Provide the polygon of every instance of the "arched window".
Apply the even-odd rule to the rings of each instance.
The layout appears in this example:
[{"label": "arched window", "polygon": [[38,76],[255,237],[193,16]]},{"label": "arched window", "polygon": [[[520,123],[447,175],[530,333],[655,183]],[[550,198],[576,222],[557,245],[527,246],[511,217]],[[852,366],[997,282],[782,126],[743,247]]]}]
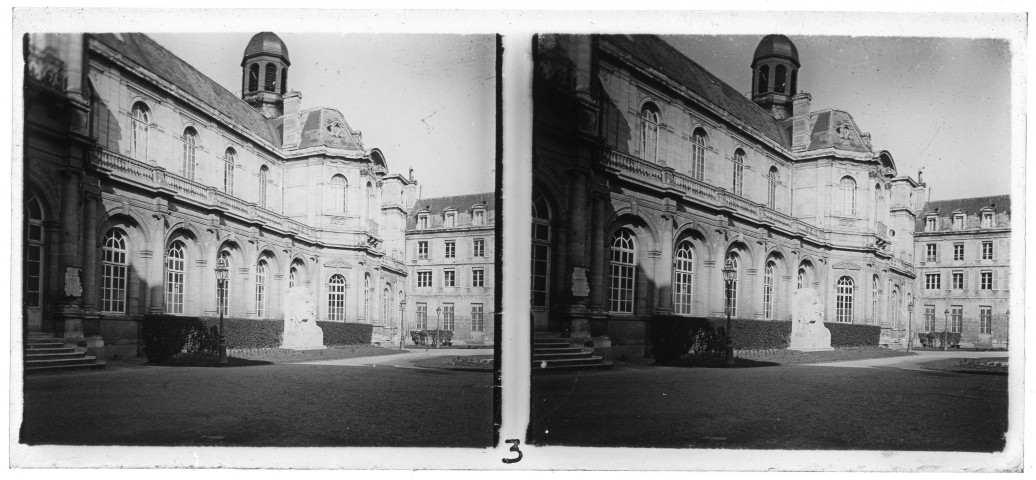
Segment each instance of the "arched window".
[{"label": "arched window", "polygon": [[288,72],[287,68],[282,68],[281,71],[281,84],[280,93],[283,95],[286,91]]},{"label": "arched window", "polygon": [[229,148],[225,151],[224,160],[224,184],[223,189],[226,194],[233,194],[234,180],[234,171],[236,163],[236,152],[233,148]]},{"label": "arched window", "polygon": [[641,137],[641,147],[642,157],[646,160],[654,162],[658,160],[659,109],[652,103],[649,102],[644,104],[641,111],[642,128]]},{"label": "arched window", "polygon": [[899,299],[899,295],[897,290],[893,290],[891,298],[892,298],[890,308],[889,325],[892,330],[898,328],[898,321]]},{"label": "arched window", "polygon": [[690,241],[684,240],[678,245],[675,256],[674,269],[674,283],[673,287],[674,299],[674,309],[676,314],[680,314],[687,315],[692,313],[693,303],[693,270],[694,254],[693,247]]},{"label": "arched window", "polygon": [[635,267],[636,253],[635,238],[629,230],[621,229],[614,235],[611,247],[610,274],[610,287],[609,310],[616,313],[633,313],[634,309],[635,275]]},{"label": "arched window", "polygon": [[550,212],[544,195],[540,195],[532,203],[531,287],[531,307],[546,308],[548,303],[548,292],[550,265]]},{"label": "arched window", "polygon": [[258,91],[259,87],[260,66],[257,64],[253,64],[249,67],[248,86],[248,92],[253,92]]},{"label": "arched window", "polygon": [[737,149],[734,154],[733,159],[733,179],[732,192],[736,195],[743,196],[744,172],[744,164],[745,154],[743,150]]},{"label": "arched window", "polygon": [[704,177],[704,166],[705,152],[707,148],[707,135],[703,129],[699,128],[693,132],[692,139],[692,150],[690,176],[696,180],[702,181]]},{"label": "arched window", "polygon": [[779,180],[779,173],[776,167],[770,167],[768,174],[768,187],[767,206],[771,209],[776,209],[776,193]]},{"label": "arched window", "polygon": [[270,92],[277,92],[277,66],[272,63],[267,63],[265,68],[264,79],[264,90]]},{"label": "arched window", "polygon": [[369,275],[365,275],[364,284],[364,300],[363,315],[364,323],[371,323],[370,312],[370,307],[372,292],[371,280]]},{"label": "arched window", "polygon": [[289,289],[298,286],[297,281],[298,270],[296,266],[292,265],[290,268],[289,272],[288,287]]},{"label": "arched window", "polygon": [[260,259],[257,264],[255,282],[256,287],[255,298],[255,308],[257,318],[265,318],[266,310],[266,297],[265,293],[266,289],[268,262],[264,259]]},{"label": "arched window", "polygon": [[783,65],[778,65],[775,70],[775,79],[774,92],[783,94],[787,92],[786,91],[787,68]]},{"label": "arched window", "polygon": [[166,288],[165,309],[166,313],[175,314],[180,314],[184,313],[185,280],[185,276],[187,261],[184,244],[180,241],[176,241],[171,244],[166,253]]},{"label": "arched window", "polygon": [[366,186],[366,203],[365,208],[369,221],[376,221],[375,210],[375,191],[372,183],[368,182]]},{"label": "arched window", "polygon": [[878,303],[879,295],[879,279],[877,275],[872,277],[872,288],[871,292],[872,308],[872,315],[871,324],[876,325],[880,323],[878,319],[879,317]]},{"label": "arched window", "polygon": [[328,284],[328,321],[345,322],[345,296],[346,284],[344,276],[336,274],[330,277]]},{"label": "arched window", "polygon": [[795,95],[797,91],[797,69],[791,68],[791,81],[789,95]]},{"label": "arched window", "polygon": [[218,293],[217,304],[217,313],[220,312],[224,315],[230,316],[229,308],[230,288],[230,282],[233,275],[233,270],[231,262],[231,256],[229,251],[224,250],[220,252],[219,256],[224,262],[228,271],[227,279],[223,281],[221,285],[217,281],[217,289]]},{"label": "arched window", "polygon": [[131,154],[136,160],[147,161],[150,124],[150,112],[147,106],[143,102],[138,102],[133,105],[131,113],[132,121]]},{"label": "arched window", "polygon": [[805,268],[799,267],[797,274],[797,289],[801,289],[805,287],[805,282],[806,272]]},{"label": "arched window", "polygon": [[769,86],[769,67],[766,65],[762,65],[759,70],[758,81],[758,92],[761,94],[767,93]]},{"label": "arched window", "polygon": [[126,236],[121,230],[113,229],[106,232],[102,249],[102,295],[101,304],[103,312],[116,313],[126,313],[126,293],[128,260],[128,241]]},{"label": "arched window", "polygon": [[776,263],[772,261],[768,261],[764,269],[763,286],[763,295],[764,319],[772,319],[776,317],[775,302],[775,277]]},{"label": "arched window", "polygon": [[259,185],[260,189],[259,196],[259,206],[262,208],[267,208],[267,191],[269,179],[269,169],[265,164],[260,168],[259,177]]},{"label": "arched window", "polygon": [[193,128],[188,128],[184,130],[182,137],[183,147],[183,173],[185,177],[191,180],[195,179],[196,160],[197,134]]},{"label": "arched window", "polygon": [[44,259],[44,246],[43,211],[39,200],[35,195],[30,193],[25,205],[25,227],[24,278],[25,284],[24,288],[23,303],[30,307],[38,307],[42,305],[42,283]]},{"label": "arched window", "polygon": [[331,200],[333,207],[333,211],[336,213],[347,213],[347,182],[346,177],[340,174],[335,174],[331,180]]},{"label": "arched window", "polygon": [[388,325],[391,319],[391,306],[390,291],[387,287],[383,290],[382,305],[382,316],[381,321],[383,325]]},{"label": "arched window", "polygon": [[839,184],[840,197],[841,213],[845,215],[857,215],[856,204],[856,181],[850,176],[841,177]]},{"label": "arched window", "polygon": [[854,282],[850,277],[844,276],[837,281],[836,296],[836,322],[841,323],[852,323],[853,319],[854,289]]},{"label": "arched window", "polygon": [[726,260],[730,261],[735,271],[734,280],[728,285],[726,281],[724,287],[725,289],[726,307],[731,317],[737,317],[737,303],[740,274],[740,265],[738,253],[733,252],[729,252]]}]

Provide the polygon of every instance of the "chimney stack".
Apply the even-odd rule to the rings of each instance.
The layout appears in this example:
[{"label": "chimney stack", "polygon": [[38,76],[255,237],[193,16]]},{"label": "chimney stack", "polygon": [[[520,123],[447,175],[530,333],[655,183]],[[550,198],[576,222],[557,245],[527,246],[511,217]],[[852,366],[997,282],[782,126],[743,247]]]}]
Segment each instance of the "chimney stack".
[{"label": "chimney stack", "polygon": [[793,116],[792,151],[802,151],[806,149],[809,143],[810,135],[810,125],[809,116],[811,97],[810,93],[799,93],[793,97]]},{"label": "chimney stack", "polygon": [[283,136],[282,146],[285,148],[291,148],[297,146],[299,142],[301,133],[300,117],[301,103],[301,93],[297,91],[292,91],[284,94],[284,113]]}]

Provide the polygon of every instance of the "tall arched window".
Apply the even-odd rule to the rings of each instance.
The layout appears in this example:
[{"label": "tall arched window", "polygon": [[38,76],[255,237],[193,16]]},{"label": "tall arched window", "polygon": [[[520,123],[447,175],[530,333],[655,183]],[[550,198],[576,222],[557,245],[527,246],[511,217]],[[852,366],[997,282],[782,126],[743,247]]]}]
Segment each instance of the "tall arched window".
[{"label": "tall arched window", "polygon": [[131,113],[132,120],[131,145],[132,154],[133,158],[143,161],[147,161],[150,124],[150,112],[147,106],[143,102],[138,102],[133,105]]},{"label": "tall arched window", "polygon": [[779,93],[786,93],[787,68],[783,65],[778,65],[775,70],[775,79],[774,92]]},{"label": "tall arched window", "polygon": [[694,131],[692,138],[692,152],[690,176],[696,180],[702,181],[704,177],[704,166],[705,152],[707,148],[707,135],[703,129],[699,128]]},{"label": "tall arched window", "polygon": [[276,65],[272,63],[268,63],[265,68],[264,79],[264,90],[270,92],[277,92],[277,78],[278,70]]},{"label": "tall arched window", "polygon": [[841,213],[845,215],[857,215],[856,202],[856,181],[850,176],[841,177],[839,184],[840,197]]},{"label": "tall arched window", "polygon": [[776,167],[770,167],[768,174],[768,187],[767,206],[771,209],[776,209],[776,197],[777,185],[779,181],[779,173]]},{"label": "tall arched window", "polygon": [[229,307],[229,301],[231,288],[230,283],[233,276],[233,269],[231,261],[231,256],[228,250],[224,250],[219,253],[219,257],[223,260],[228,270],[228,274],[227,279],[223,281],[221,285],[217,281],[217,291],[218,295],[217,302],[217,313],[220,312],[224,315],[230,316]]},{"label": "tall arched window", "polygon": [[248,84],[248,91],[253,92],[258,91],[259,87],[260,66],[257,64],[252,64],[249,69]]},{"label": "tall arched window", "polygon": [[797,274],[797,289],[801,289],[805,287],[805,282],[806,272],[805,268],[799,267]]},{"label": "tall arched window", "polygon": [[388,325],[391,319],[391,306],[390,291],[388,287],[383,290],[382,303],[382,314],[381,321],[383,325]]},{"label": "tall arched window", "polygon": [[182,137],[183,149],[183,172],[185,177],[191,180],[195,179],[196,160],[197,134],[193,128],[188,128],[184,130]]},{"label": "tall arched window", "polygon": [[550,212],[546,200],[543,195],[539,195],[532,203],[532,234],[531,257],[531,307],[538,308],[546,308],[548,304],[548,292],[550,265]]},{"label": "tall arched window", "polygon": [[25,205],[25,230],[24,274],[25,284],[24,289],[23,302],[26,306],[37,307],[42,306],[42,283],[44,259],[44,246],[43,211],[39,200],[35,195],[30,193]]},{"label": "tall arched window", "polygon": [[287,68],[282,68],[281,71],[281,84],[280,93],[283,95],[286,91],[288,72]]},{"label": "tall arched window", "polygon": [[128,260],[128,239],[122,231],[117,229],[112,229],[106,233],[102,249],[102,293],[101,304],[103,312],[116,313],[126,313],[126,293]]},{"label": "tall arched window", "polygon": [[658,160],[658,144],[659,122],[659,109],[652,103],[648,102],[643,105],[641,112],[642,127],[641,136],[641,147],[642,157],[646,160],[654,162]]},{"label": "tall arched window", "polygon": [[346,177],[340,174],[335,174],[331,180],[331,201],[334,213],[347,213],[347,182]]},{"label": "tall arched window", "polygon": [[265,259],[260,259],[257,264],[256,269],[255,286],[256,284],[255,301],[256,318],[265,318],[266,310],[266,290],[268,263]]},{"label": "tall arched window", "polygon": [[738,291],[740,275],[740,263],[738,254],[734,252],[729,252],[727,256],[726,260],[730,261],[735,271],[734,281],[728,283],[724,281],[725,295],[727,303],[726,307],[731,317],[737,317],[737,307]]},{"label": "tall arched window", "polygon": [[890,307],[889,324],[890,328],[894,330],[894,329],[898,328],[899,293],[894,289],[891,297],[892,299]]},{"label": "tall arched window", "polygon": [[180,314],[184,313],[185,280],[185,274],[187,262],[184,243],[176,241],[171,244],[166,253],[166,290],[165,309],[166,313],[175,314]]},{"label": "tall arched window", "polygon": [[364,284],[364,292],[363,290],[364,297],[363,318],[365,323],[371,323],[370,312],[370,305],[371,301],[372,293],[371,279],[369,275],[365,275]]},{"label": "tall arched window", "polygon": [[776,317],[775,302],[775,277],[776,263],[772,261],[768,261],[764,269],[763,286],[763,295],[764,319],[772,319]]},{"label": "tall arched window", "polygon": [[877,275],[872,276],[872,288],[871,292],[872,308],[872,313],[871,324],[876,325],[880,324],[879,319],[878,301],[879,297],[879,279]]},{"label": "tall arched window", "polygon": [[734,152],[733,161],[733,177],[732,192],[736,195],[743,196],[744,174],[744,164],[745,154],[743,150],[738,149]]},{"label": "tall arched window", "polygon": [[345,298],[346,284],[344,276],[336,274],[330,277],[328,284],[328,320],[345,322]]},{"label": "tall arched window", "polygon": [[684,240],[678,245],[675,256],[674,269],[674,283],[673,288],[675,313],[686,315],[692,313],[693,303],[693,270],[694,254],[693,247],[690,241]]},{"label": "tall arched window", "polygon": [[236,152],[233,148],[229,148],[225,151],[224,160],[224,179],[223,191],[228,194],[233,194],[234,180],[234,171],[236,163]]},{"label": "tall arched window", "polygon": [[758,83],[758,92],[762,94],[769,92],[769,66],[764,65],[759,68]]},{"label": "tall arched window", "polygon": [[610,274],[610,287],[609,310],[616,313],[633,313],[634,309],[635,275],[636,248],[635,238],[629,230],[621,229],[614,235],[611,247]]},{"label": "tall arched window", "polygon": [[267,191],[269,179],[269,169],[265,164],[260,168],[259,177],[259,206],[262,208],[267,208]]},{"label": "tall arched window", "polygon": [[841,323],[852,323],[853,319],[854,289],[854,282],[850,277],[844,276],[837,281],[836,296],[836,322]]},{"label": "tall arched window", "polygon": [[296,266],[292,265],[289,270],[288,289],[298,286],[297,279],[298,274],[298,270]]}]

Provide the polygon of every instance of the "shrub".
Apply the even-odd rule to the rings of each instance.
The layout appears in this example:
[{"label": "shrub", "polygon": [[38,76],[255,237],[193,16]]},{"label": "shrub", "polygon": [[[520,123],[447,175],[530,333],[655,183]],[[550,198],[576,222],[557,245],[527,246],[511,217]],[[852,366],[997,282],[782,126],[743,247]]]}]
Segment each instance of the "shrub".
[{"label": "shrub", "polygon": [[317,325],[323,330],[324,344],[328,346],[339,345],[369,345],[372,339],[373,325],[367,324],[350,323],[321,321],[317,321]]},{"label": "shrub", "polygon": [[836,348],[843,347],[855,347],[878,346],[881,333],[881,327],[874,325],[867,325],[834,323],[824,323],[831,333],[831,346]]},{"label": "shrub", "polygon": [[[732,319],[732,336],[735,349],[740,350],[786,349],[790,345],[791,321],[773,321],[738,319]],[[718,332],[725,331],[725,319],[710,319]]]},{"label": "shrub", "polygon": [[218,334],[215,328],[210,328],[197,317],[191,317],[168,315],[144,315],[142,322],[143,351],[149,362],[160,362],[180,353],[213,352],[218,350]]},{"label": "shrub", "polygon": [[449,330],[416,330],[410,332],[412,340],[415,345],[430,345],[435,343],[437,332],[439,345],[451,345],[453,332]]},{"label": "shrub", "polygon": [[959,345],[961,338],[961,333],[933,332],[928,332],[926,333],[918,333],[918,337],[921,342],[923,347],[938,348],[942,348],[944,343],[947,339],[948,334],[948,346],[954,346]]},{"label": "shrub", "polygon": [[[650,329],[651,352],[656,361],[662,362],[674,359],[689,352],[697,355],[711,353],[723,352],[725,348],[726,318],[685,317],[672,315],[656,315],[651,318]],[[731,329],[733,333],[733,348],[742,350],[784,349],[788,347],[790,339],[791,323],[787,321],[771,321],[740,319],[731,319]]]},{"label": "shrub", "polygon": [[[227,348],[237,349],[246,348],[274,348],[281,346],[284,327],[284,320],[275,320],[253,319],[233,317],[224,317],[224,330],[226,337]],[[204,317],[200,320],[212,330],[218,331],[219,317]]]}]

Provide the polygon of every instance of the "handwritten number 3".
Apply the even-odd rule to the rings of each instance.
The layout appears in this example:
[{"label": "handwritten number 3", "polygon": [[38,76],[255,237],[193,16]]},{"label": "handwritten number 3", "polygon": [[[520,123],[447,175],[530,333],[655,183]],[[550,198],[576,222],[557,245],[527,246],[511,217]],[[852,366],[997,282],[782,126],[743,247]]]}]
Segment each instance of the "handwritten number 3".
[{"label": "handwritten number 3", "polygon": [[510,452],[514,452],[518,453],[517,458],[503,458],[502,462],[506,464],[511,464],[519,462],[523,458],[523,454],[519,449],[520,439],[509,439],[504,441],[507,443],[511,443]]}]

